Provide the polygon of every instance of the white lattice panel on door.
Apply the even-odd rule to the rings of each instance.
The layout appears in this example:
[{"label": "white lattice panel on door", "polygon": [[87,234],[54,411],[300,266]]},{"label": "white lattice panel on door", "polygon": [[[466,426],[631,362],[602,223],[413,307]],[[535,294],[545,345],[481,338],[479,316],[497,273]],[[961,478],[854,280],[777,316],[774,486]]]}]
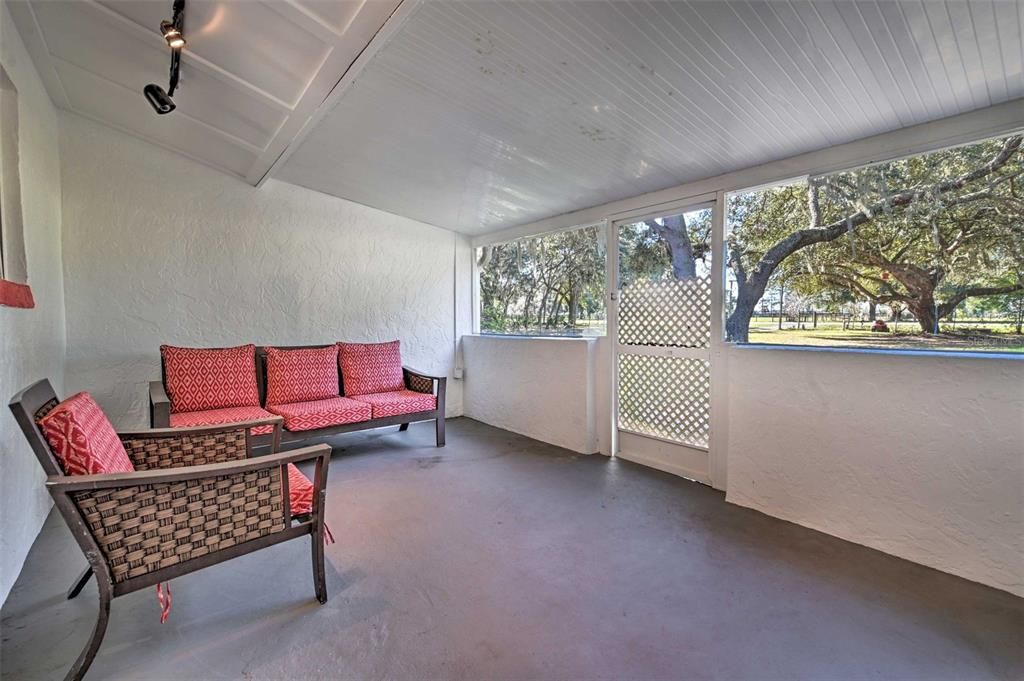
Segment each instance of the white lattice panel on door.
[{"label": "white lattice panel on door", "polygon": [[661,281],[638,280],[621,290],[618,314],[618,339],[620,344],[629,345],[709,348],[711,332],[711,284],[709,276],[691,279],[668,279]]},{"label": "white lattice panel on door", "polygon": [[618,428],[706,449],[709,439],[710,403],[710,365],[706,359],[629,354],[620,354],[618,386]]}]

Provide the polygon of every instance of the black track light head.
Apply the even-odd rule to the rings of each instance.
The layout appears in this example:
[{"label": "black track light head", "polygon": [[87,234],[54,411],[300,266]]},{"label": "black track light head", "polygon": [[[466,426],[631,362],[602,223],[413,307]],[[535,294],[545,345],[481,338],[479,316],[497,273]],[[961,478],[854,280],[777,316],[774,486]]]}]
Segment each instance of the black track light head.
[{"label": "black track light head", "polygon": [[179,85],[181,57],[182,50],[186,44],[183,34],[185,6],[185,0],[174,0],[172,9],[173,15],[172,20],[165,20],[160,23],[160,32],[167,43],[171,52],[168,90],[164,89],[158,85],[152,83],[145,86],[143,92],[146,99],[158,115],[165,115],[175,110],[176,106],[171,98]]},{"label": "black track light head", "polygon": [[186,45],[186,41],[178,27],[171,21],[165,20],[161,22],[160,28],[161,32],[169,47],[173,49],[180,49]]},{"label": "black track light head", "polygon": [[172,112],[176,108],[175,104],[161,86],[152,83],[145,86],[144,91],[144,95],[146,99],[157,113],[161,115]]}]

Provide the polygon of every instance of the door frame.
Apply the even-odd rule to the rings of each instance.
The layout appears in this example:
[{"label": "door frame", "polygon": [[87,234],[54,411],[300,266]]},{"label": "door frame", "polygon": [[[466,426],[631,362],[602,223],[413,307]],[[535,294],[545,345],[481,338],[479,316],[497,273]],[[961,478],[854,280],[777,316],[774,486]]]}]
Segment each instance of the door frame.
[{"label": "door frame", "polygon": [[[605,220],[605,235],[607,247],[606,271],[607,336],[609,343],[609,358],[606,366],[610,374],[611,393],[609,403],[610,407],[611,443],[610,452],[613,457],[621,452],[618,422],[618,358],[619,352],[618,331],[619,274],[618,230],[621,225],[646,219],[706,209],[712,210],[711,325],[711,336],[708,356],[710,363],[710,406],[709,443],[707,449],[708,480],[700,480],[717,489],[724,490],[726,485],[727,387],[726,379],[727,356],[723,333],[724,327],[723,309],[725,276],[724,260],[725,192],[716,192],[614,214]],[[695,451],[704,449],[671,442],[671,446]],[[666,442],[654,436],[636,435],[657,442]],[[681,471],[665,469],[678,475]]]}]

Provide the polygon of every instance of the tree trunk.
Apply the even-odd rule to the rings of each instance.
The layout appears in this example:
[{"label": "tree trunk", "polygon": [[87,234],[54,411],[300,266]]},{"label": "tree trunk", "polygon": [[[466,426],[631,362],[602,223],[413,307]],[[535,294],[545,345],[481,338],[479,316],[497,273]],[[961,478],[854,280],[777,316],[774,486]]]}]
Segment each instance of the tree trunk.
[{"label": "tree trunk", "polygon": [[874,322],[877,317],[877,303],[873,301],[869,301],[869,309],[868,311],[869,321]]},{"label": "tree trunk", "polygon": [[748,342],[749,330],[749,324],[756,306],[757,301],[761,296],[754,297],[741,295],[737,297],[735,308],[726,321],[726,330],[727,340],[733,342],[744,343]]},{"label": "tree trunk", "polygon": [[922,331],[927,334],[932,334],[937,332],[937,320],[934,298],[932,292],[923,293],[918,297],[914,298],[908,305],[918,322]]},{"label": "tree trunk", "polygon": [[663,218],[663,226],[652,220],[648,220],[644,223],[659,235],[664,242],[670,258],[674,277],[679,280],[696,278],[696,262],[693,248],[683,214]]}]

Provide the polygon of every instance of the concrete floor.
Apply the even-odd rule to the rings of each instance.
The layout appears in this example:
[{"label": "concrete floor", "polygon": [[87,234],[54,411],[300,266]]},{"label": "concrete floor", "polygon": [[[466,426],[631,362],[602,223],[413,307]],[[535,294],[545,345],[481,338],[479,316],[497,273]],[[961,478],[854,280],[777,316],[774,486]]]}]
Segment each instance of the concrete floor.
[{"label": "concrete floor", "polygon": [[[151,588],[113,601],[111,626],[89,677],[95,679],[718,679],[922,679],[1019,679],[1023,678],[1024,600],[723,502],[722,493],[624,461],[578,455],[466,419],[450,421],[446,449],[433,449],[431,425],[337,438],[329,477],[328,519],[338,543],[327,548],[329,603],[319,607],[314,600],[307,539],[288,543],[175,580],[172,618],[162,627]],[[96,591],[91,583],[77,600],[65,601],[62,593],[85,562],[59,517],[51,514],[2,612],[1,668],[4,679],[60,679],[83,645],[95,619]]]}]

